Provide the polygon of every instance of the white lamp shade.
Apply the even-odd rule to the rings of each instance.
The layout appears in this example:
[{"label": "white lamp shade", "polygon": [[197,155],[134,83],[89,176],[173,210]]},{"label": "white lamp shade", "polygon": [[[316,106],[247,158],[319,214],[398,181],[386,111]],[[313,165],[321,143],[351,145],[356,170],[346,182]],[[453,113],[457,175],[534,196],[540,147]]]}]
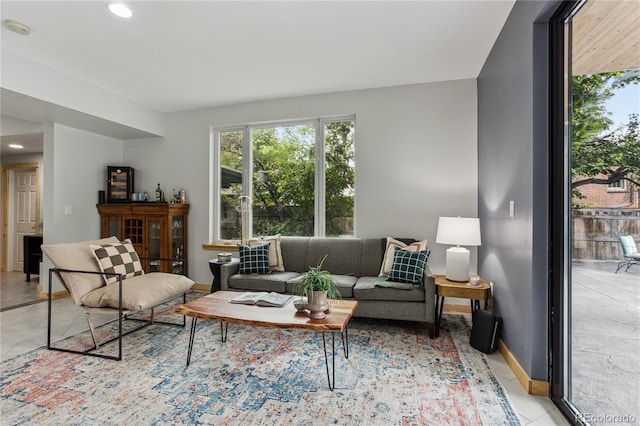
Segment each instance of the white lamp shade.
[{"label": "white lamp shade", "polygon": [[457,245],[460,246],[481,246],[480,226],[478,218],[446,217],[440,217],[439,220],[436,239],[436,243]]}]

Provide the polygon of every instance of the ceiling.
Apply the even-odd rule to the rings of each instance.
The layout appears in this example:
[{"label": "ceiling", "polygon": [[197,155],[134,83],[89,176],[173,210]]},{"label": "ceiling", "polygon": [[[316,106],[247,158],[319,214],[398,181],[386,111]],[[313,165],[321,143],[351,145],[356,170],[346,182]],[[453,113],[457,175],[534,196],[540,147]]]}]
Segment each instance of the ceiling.
[{"label": "ceiling", "polygon": [[269,99],[379,87],[472,78],[477,76],[515,1],[279,1],[128,1],[134,17],[128,19],[118,18],[108,11],[106,1],[4,1],[0,3],[2,19],[16,20],[31,27],[31,35],[23,36],[2,28],[2,47],[37,62],[161,112],[170,112]]},{"label": "ceiling", "polygon": [[[513,5],[515,0],[423,1],[128,1],[134,16],[127,20],[108,13],[106,1],[4,1],[0,2],[0,18],[19,21],[32,28],[29,36],[19,35],[2,26],[2,48],[160,112],[169,112],[287,97],[380,87],[472,78],[477,76]],[[588,1],[576,17],[574,24],[573,71],[578,74],[640,67],[640,2]],[[35,106],[22,95],[2,89],[2,114],[42,122],[63,116],[70,122],[92,118],[73,116],[54,105],[41,103]],[[95,117],[93,127],[108,126],[113,137],[136,138],[135,129],[110,123],[97,123]],[[30,133],[19,136],[26,152],[42,150],[42,140]],[[7,154],[6,145],[18,137],[2,136],[1,154]]]},{"label": "ceiling", "polygon": [[572,25],[572,74],[580,75],[632,69],[640,69],[640,1],[587,1],[573,18]]}]

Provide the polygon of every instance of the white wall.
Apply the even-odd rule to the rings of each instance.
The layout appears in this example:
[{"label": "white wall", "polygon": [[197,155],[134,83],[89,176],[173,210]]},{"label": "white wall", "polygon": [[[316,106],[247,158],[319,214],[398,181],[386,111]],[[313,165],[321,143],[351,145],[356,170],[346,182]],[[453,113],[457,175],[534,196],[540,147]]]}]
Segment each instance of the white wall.
[{"label": "white wall", "polygon": [[6,116],[2,115],[4,116],[0,116],[0,136],[24,134],[41,133],[43,128],[43,124],[35,123]]},{"label": "white wall", "polygon": [[[123,161],[123,141],[56,124],[51,127],[47,126],[45,130],[44,156],[45,160],[44,192],[42,201],[44,205],[44,243],[72,242],[100,238],[100,218],[96,206],[98,199],[98,191],[106,189],[106,165],[119,164]],[[72,215],[65,215],[65,206],[72,206]],[[51,264],[47,260],[44,265],[47,271]],[[48,280],[45,275],[43,285],[44,289]],[[60,290],[61,286],[55,286],[54,291]]]},{"label": "white wall", "polygon": [[[136,128],[154,135],[164,135],[164,114],[113,93],[95,85],[87,83],[39,63],[19,54],[5,49],[1,49],[2,57],[1,65],[2,83],[2,88],[33,98],[51,103],[45,109],[55,109],[59,106],[71,110],[109,121]],[[66,113],[61,108],[56,118],[58,122]]]},{"label": "white wall", "polygon": [[[215,253],[203,249],[201,244],[209,242],[209,165],[210,127],[256,122],[351,114],[356,114],[356,237],[407,236],[422,239],[428,237],[432,251],[429,263],[434,272],[443,273],[446,247],[435,243],[438,216],[477,216],[477,100],[475,79],[366,90],[274,100],[167,114],[164,138],[129,141],[124,145],[124,157],[127,164],[136,168],[136,189],[153,190],[159,181],[167,194],[174,187],[184,187],[191,204],[189,219],[189,274],[197,283],[211,282],[208,261]],[[476,267],[476,250],[472,249],[472,269]]]}]

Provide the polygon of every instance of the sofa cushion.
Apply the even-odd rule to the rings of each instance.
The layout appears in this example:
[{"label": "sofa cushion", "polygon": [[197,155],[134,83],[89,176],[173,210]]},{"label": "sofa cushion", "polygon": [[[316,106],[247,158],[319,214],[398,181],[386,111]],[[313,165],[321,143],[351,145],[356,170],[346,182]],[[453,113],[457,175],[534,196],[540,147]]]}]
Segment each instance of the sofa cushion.
[{"label": "sofa cushion", "polygon": [[402,283],[420,284],[423,282],[423,278],[426,265],[430,252],[430,250],[425,250],[417,252],[410,251],[400,248],[395,248],[394,260],[388,276],[387,281],[392,281]]},{"label": "sofa cushion", "polygon": [[387,282],[385,277],[360,277],[357,281],[353,289],[353,297],[357,300],[363,301],[368,300],[393,301],[400,301],[421,302],[425,300],[425,296],[424,287],[419,285],[412,285],[410,289],[401,289],[377,286],[378,284]]},{"label": "sofa cushion", "polygon": [[[159,272],[154,272],[143,275],[135,276],[122,281],[122,303],[123,309],[137,311],[149,309],[165,301],[178,296],[190,290],[195,282],[184,276]],[[118,308],[119,300],[119,284],[101,287],[88,293],[81,299],[81,303],[86,306],[98,308],[103,307]]]},{"label": "sofa cushion", "polygon": [[[122,242],[98,245],[90,245],[91,251],[95,257],[102,272],[112,274],[114,273],[123,275],[123,280],[130,277],[144,274],[139,257],[130,240],[127,239]],[[118,282],[118,277],[113,275],[103,275],[104,280],[107,285]]]},{"label": "sofa cushion", "polygon": [[[118,238],[112,236],[103,239],[71,243],[47,244],[42,244],[42,251],[50,260],[55,268],[96,272],[101,272],[94,256],[89,248],[92,244],[97,245],[113,243],[119,243]],[[80,305],[82,297],[91,291],[104,286],[105,282],[100,274],[89,274],[67,273],[61,272],[60,277],[75,303]]]},{"label": "sofa cushion", "polygon": [[360,277],[360,265],[362,249],[362,239],[356,238],[320,238],[316,237],[310,239],[307,257],[307,267],[304,272],[311,266],[317,266],[325,257],[322,268],[334,274],[341,275],[352,275],[356,277]]},{"label": "sofa cushion", "polygon": [[281,247],[281,234],[276,234],[278,235],[251,238],[247,240],[247,245],[251,247],[263,244],[267,242],[270,243],[269,250],[269,264],[272,271],[278,271],[280,272],[285,271]]},{"label": "sofa cushion", "polygon": [[241,244],[238,245],[240,258],[240,263],[239,274],[267,274],[271,272],[271,269],[269,263],[269,249],[270,243],[268,243],[258,245],[253,247]]},{"label": "sofa cushion", "polygon": [[[332,274],[332,278],[333,278],[340,293],[341,297],[346,298],[353,298],[353,288],[358,279],[359,278],[349,275],[336,275]],[[295,287],[298,282],[304,277],[304,274],[300,274],[300,275],[286,282],[286,292],[289,293],[295,294]]]},{"label": "sofa cushion", "polygon": [[271,291],[282,293],[286,293],[286,285],[287,281],[300,275],[296,272],[274,272],[269,274],[237,274],[228,278],[228,287],[232,289],[242,290]]},{"label": "sofa cushion", "polygon": [[[381,244],[381,238],[366,238],[362,240],[362,248],[361,267],[360,276],[377,276],[380,272],[384,251],[384,244]],[[386,238],[385,243],[386,245]]]},{"label": "sofa cushion", "polygon": [[391,237],[387,237],[387,241],[386,245],[385,252],[382,264],[379,274],[381,276],[386,276],[388,275],[394,260],[394,254],[396,248],[403,248],[409,251],[421,251],[426,249],[427,247],[428,240],[424,240],[411,243],[407,244],[397,239]]},{"label": "sofa cushion", "polygon": [[284,236],[281,239],[281,244],[283,260],[285,271],[299,272],[300,273],[308,271],[310,265],[307,262],[307,254],[310,237]]}]

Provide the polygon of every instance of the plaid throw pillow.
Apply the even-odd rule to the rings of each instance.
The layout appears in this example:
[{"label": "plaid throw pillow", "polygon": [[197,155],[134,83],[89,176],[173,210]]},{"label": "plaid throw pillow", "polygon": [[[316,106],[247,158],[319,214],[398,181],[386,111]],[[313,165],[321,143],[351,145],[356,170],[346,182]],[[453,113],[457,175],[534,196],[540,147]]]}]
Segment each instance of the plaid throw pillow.
[{"label": "plaid throw pillow", "polygon": [[[102,272],[109,273],[118,273],[123,275],[123,279],[144,274],[140,260],[130,240],[128,239],[120,243],[99,245],[90,245],[90,249],[95,257]],[[118,282],[117,276],[110,275],[108,276],[104,275],[104,279],[107,285]]]},{"label": "plaid throw pillow", "polygon": [[388,276],[387,281],[391,281],[403,283],[422,284],[424,272],[430,252],[430,250],[426,250],[415,252],[410,251],[400,248],[396,248],[394,254],[394,260]]},{"label": "plaid throw pillow", "polygon": [[240,244],[238,245],[239,251],[240,263],[239,274],[266,274],[271,272],[269,261],[269,251],[270,243],[263,244],[251,247],[246,245]]}]

